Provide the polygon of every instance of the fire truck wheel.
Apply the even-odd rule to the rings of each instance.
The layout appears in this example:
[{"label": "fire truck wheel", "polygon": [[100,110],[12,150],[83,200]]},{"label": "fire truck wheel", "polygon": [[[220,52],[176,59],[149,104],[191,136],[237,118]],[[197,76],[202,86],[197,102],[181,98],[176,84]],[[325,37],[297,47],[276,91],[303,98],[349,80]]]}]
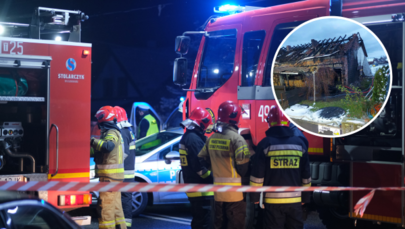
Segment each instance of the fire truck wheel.
[{"label": "fire truck wheel", "polygon": [[134,192],[132,194],[132,207],[133,205],[132,213],[133,217],[136,217],[144,211],[148,203],[148,193]]},{"label": "fire truck wheel", "polygon": [[349,218],[350,217],[342,217],[338,214],[337,214],[335,210],[330,208],[320,208],[318,209],[319,215],[319,217],[324,225],[325,225],[327,229],[331,229],[348,228],[355,228],[354,225],[354,220]]}]

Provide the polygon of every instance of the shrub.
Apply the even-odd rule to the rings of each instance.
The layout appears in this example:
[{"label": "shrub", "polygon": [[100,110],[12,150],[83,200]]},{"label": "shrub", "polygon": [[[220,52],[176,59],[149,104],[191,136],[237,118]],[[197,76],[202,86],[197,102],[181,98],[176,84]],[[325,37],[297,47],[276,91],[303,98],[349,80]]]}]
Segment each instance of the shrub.
[{"label": "shrub", "polygon": [[346,94],[345,99],[341,99],[341,101],[345,106],[349,110],[345,110],[350,113],[349,114],[348,116],[358,118],[362,118],[366,112],[368,107],[369,107],[373,106],[365,99],[365,97],[359,88],[355,87],[351,87],[354,91],[353,95],[346,87],[339,85],[338,84],[338,89]]},{"label": "shrub", "polygon": [[386,88],[388,77],[387,79],[386,75],[389,74],[389,67],[387,66],[382,66],[384,67],[378,69],[375,74],[374,79],[374,86],[372,94],[372,101],[376,104],[385,102],[384,101],[387,93]]}]

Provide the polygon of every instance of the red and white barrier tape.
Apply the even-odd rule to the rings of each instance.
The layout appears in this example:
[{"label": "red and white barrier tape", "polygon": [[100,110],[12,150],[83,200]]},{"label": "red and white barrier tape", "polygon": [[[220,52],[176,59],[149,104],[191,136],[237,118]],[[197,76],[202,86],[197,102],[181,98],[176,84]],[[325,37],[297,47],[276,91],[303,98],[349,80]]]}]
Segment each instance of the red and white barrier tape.
[{"label": "red and white barrier tape", "polygon": [[175,184],[153,183],[123,182],[71,182],[49,181],[31,181],[27,182],[7,181],[0,181],[0,190],[19,191],[77,191],[118,192],[290,192],[299,191],[303,192],[316,191],[365,191],[369,190],[394,191],[398,191],[405,190],[405,187],[372,188],[356,187],[329,187],[315,186],[309,187],[295,186],[265,186],[261,187],[251,186],[209,185],[211,184]]},{"label": "red and white barrier tape", "polygon": [[310,187],[294,186],[265,186],[261,187],[253,186],[235,186],[219,185],[197,184],[176,184],[154,183],[122,182],[67,182],[51,181],[47,182],[41,181],[19,182],[11,181],[0,181],[0,190],[19,191],[91,191],[104,192],[108,191],[125,192],[288,192],[299,191],[303,192],[308,191],[366,191],[370,190],[372,191],[358,201],[354,209],[357,214],[360,213],[361,217],[362,217],[367,206],[373,197],[376,190],[381,191],[404,191],[405,187],[388,187],[378,188],[356,187],[342,187],[314,186]]},{"label": "red and white barrier tape", "polygon": [[374,195],[375,191],[376,190],[372,190],[372,191],[360,199],[357,203],[354,208],[354,211],[356,215],[360,215],[362,218],[366,208],[370,202]]},{"label": "red and white barrier tape", "polygon": [[393,191],[398,191],[405,190],[405,187],[390,187],[378,188],[356,187],[334,187],[314,186],[310,187],[296,186],[265,186],[261,187],[253,186],[236,186],[220,185],[198,184],[177,184],[155,183],[122,182],[81,182],[37,181],[24,182],[8,181],[0,181],[0,190],[21,191],[94,191],[103,192],[107,191],[128,192],[279,192],[308,191],[365,191],[370,190]]}]

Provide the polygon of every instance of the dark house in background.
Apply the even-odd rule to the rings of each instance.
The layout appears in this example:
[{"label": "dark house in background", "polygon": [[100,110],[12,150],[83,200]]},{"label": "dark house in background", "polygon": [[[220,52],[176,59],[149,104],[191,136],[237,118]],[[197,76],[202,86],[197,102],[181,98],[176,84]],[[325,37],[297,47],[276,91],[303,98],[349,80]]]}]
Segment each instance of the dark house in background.
[{"label": "dark house in background", "polygon": [[371,71],[367,59],[367,53],[364,42],[361,38],[359,33],[348,36],[343,36],[327,39],[317,41],[312,39],[310,43],[300,45],[283,47],[278,53],[273,71],[274,86],[275,85],[278,98],[283,100],[282,106],[287,107],[306,99],[313,94],[315,84],[316,97],[328,95],[336,90],[336,85],[349,85],[357,82],[364,77],[372,77]]},{"label": "dark house in background", "polygon": [[123,107],[127,112],[129,117],[133,102],[147,102],[158,111],[160,103],[162,97],[170,97],[171,92],[167,90],[167,85],[172,85],[173,60],[176,56],[172,48],[145,48],[123,47],[106,45],[102,47],[98,47],[99,56],[94,56],[94,61],[97,61],[97,70],[93,65],[92,74],[92,101],[91,116],[93,117],[97,110],[104,105],[119,106]]}]

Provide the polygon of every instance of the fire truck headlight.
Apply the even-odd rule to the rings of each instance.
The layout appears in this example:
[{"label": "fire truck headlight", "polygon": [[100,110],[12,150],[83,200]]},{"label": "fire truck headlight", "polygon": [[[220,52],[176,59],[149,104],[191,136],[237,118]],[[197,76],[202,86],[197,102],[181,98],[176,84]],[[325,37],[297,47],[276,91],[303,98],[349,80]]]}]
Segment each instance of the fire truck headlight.
[{"label": "fire truck headlight", "polygon": [[55,41],[61,41],[63,39],[59,36],[56,36],[55,39]]},{"label": "fire truck headlight", "polygon": [[4,26],[0,25],[0,35],[4,33],[5,29]]}]

